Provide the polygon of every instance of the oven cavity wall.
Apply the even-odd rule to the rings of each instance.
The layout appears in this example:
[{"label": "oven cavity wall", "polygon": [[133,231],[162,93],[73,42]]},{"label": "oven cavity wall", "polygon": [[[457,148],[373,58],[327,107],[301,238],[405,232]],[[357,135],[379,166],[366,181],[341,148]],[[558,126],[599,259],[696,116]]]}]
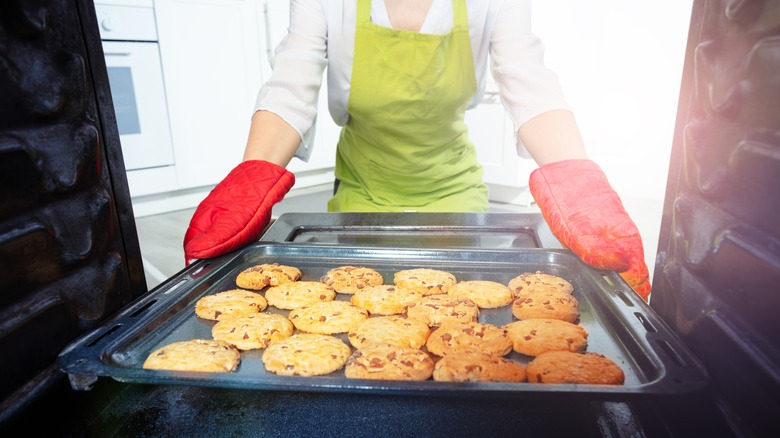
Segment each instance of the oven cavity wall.
[{"label": "oven cavity wall", "polygon": [[0,176],[0,356],[0,424],[24,410],[40,396],[66,379],[56,365],[58,353],[73,339],[147,291],[103,55],[93,4],[87,0],[54,0],[43,2],[11,0],[0,2]]},{"label": "oven cavity wall", "polygon": [[736,429],[744,429],[756,436],[774,436],[780,432],[776,417],[780,409],[780,380],[777,373],[780,366],[780,227],[777,217],[780,206],[780,75],[780,1],[698,0],[694,4],[666,194],[651,306],[680,333],[686,343],[705,364],[711,376],[713,399]]}]

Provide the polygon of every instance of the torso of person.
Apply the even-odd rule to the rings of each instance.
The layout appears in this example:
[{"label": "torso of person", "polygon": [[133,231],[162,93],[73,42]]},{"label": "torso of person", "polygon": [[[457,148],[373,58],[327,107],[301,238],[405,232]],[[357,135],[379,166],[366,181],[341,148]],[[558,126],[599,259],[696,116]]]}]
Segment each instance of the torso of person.
[{"label": "torso of person", "polygon": [[341,184],[328,205],[330,211],[425,211],[454,212],[487,210],[487,188],[482,181],[482,170],[464,120],[465,110],[476,92],[476,84],[465,0],[452,0],[454,25],[451,31],[443,35],[422,34],[418,32],[433,1],[386,0],[387,12],[393,28],[379,26],[371,21],[371,0],[359,0],[351,85],[348,107],[350,119],[343,129],[338,143],[335,174]]}]

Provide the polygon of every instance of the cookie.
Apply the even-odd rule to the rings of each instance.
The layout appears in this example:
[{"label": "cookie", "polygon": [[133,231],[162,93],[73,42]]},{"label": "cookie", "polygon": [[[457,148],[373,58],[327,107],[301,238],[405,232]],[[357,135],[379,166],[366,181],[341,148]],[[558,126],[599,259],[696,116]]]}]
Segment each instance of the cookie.
[{"label": "cookie", "polygon": [[426,344],[427,350],[433,354],[440,356],[475,351],[496,356],[503,356],[512,351],[513,343],[507,335],[505,329],[489,324],[484,324],[476,322],[446,322],[431,333]]},{"label": "cookie", "polygon": [[196,302],[195,311],[196,315],[202,318],[212,320],[220,320],[226,317],[245,316],[256,314],[266,309],[268,304],[265,298],[260,294],[250,291],[239,289],[234,289],[202,297]]},{"label": "cookie", "polygon": [[351,345],[359,349],[371,344],[388,344],[414,348],[420,348],[424,346],[430,334],[430,328],[423,322],[403,316],[385,316],[373,317],[363,321],[347,333]]},{"label": "cookie", "polygon": [[276,262],[271,264],[261,264],[246,269],[239,273],[236,279],[236,285],[240,288],[255,290],[261,290],[268,286],[277,286],[281,284],[297,281],[301,278],[301,271],[296,267],[281,265]]},{"label": "cookie", "polygon": [[477,321],[479,314],[479,307],[472,301],[465,298],[458,298],[447,295],[434,295],[423,297],[419,300],[410,304],[407,308],[407,317],[425,322],[430,327],[437,327],[447,321],[453,321],[470,322]]},{"label": "cookie", "polygon": [[265,348],[274,342],[291,336],[294,332],[294,326],[285,316],[277,314],[259,313],[251,316],[230,318],[219,321],[212,327],[212,337],[217,340],[221,340],[229,343],[240,350],[248,350]]},{"label": "cookie", "polygon": [[357,306],[366,309],[371,315],[388,315],[405,313],[408,305],[420,299],[423,295],[418,292],[401,288],[393,285],[378,285],[367,287],[355,293],[351,299],[351,303]]},{"label": "cookie", "polygon": [[394,284],[399,287],[416,291],[424,295],[442,294],[447,293],[450,288],[457,282],[456,278],[453,274],[444,271],[424,268],[411,269],[399,271],[394,274]]},{"label": "cookie", "polygon": [[328,374],[342,368],[351,354],[351,349],[346,343],[335,337],[326,335],[305,333],[297,334],[273,343],[265,349],[262,355],[262,360],[267,371],[280,375],[287,376],[297,375],[306,376],[311,376]]},{"label": "cookie", "polygon": [[622,385],[625,379],[624,372],[614,361],[602,355],[590,352],[580,353],[561,351],[543,353],[532,360],[526,367],[528,381],[534,383],[543,383],[547,384],[562,383],[608,385]]},{"label": "cookie", "polygon": [[473,281],[463,281],[455,284],[449,289],[448,294],[454,297],[471,299],[481,308],[496,308],[505,306],[511,304],[515,297],[510,289],[506,286],[500,283],[491,281],[481,281],[475,280]]},{"label": "cookie", "polygon": [[434,381],[465,382],[483,381],[494,382],[526,382],[526,372],[523,366],[509,359],[479,352],[462,353],[447,355],[436,363],[433,373]]},{"label": "cookie", "polygon": [[367,267],[357,266],[342,266],[329,270],[326,274],[321,277],[320,281],[334,289],[336,292],[346,294],[353,294],[367,287],[380,285],[384,284],[384,280],[381,274],[373,269]]},{"label": "cookie", "polygon": [[354,352],[346,363],[344,373],[347,378],[356,379],[395,380],[422,381],[430,378],[434,368],[434,363],[430,356],[421,350],[413,348],[394,345],[373,344]]},{"label": "cookie", "polygon": [[268,288],[265,292],[265,297],[269,305],[273,306],[279,309],[289,310],[320,302],[332,301],[336,295],[336,291],[327,285],[320,282],[312,281],[295,281]]},{"label": "cookie", "polygon": [[332,301],[319,303],[291,310],[288,317],[298,329],[311,333],[324,334],[329,334],[344,333],[349,331],[362,321],[368,318],[368,313],[365,309],[355,306],[350,303],[343,301]]},{"label": "cookie", "polygon": [[512,304],[512,315],[521,320],[530,319],[557,319],[573,323],[577,321],[579,317],[579,301],[573,296],[565,293],[555,292],[522,293]]},{"label": "cookie", "polygon": [[235,370],[240,362],[240,352],[227,342],[216,340],[195,339],[191,340],[171,343],[160,348],[151,353],[142,365],[143,369],[210,372],[230,372]]},{"label": "cookie", "polygon": [[530,319],[509,323],[504,327],[513,344],[514,351],[529,356],[537,356],[548,351],[566,351],[578,352],[586,350],[588,334],[586,330],[580,326],[564,321],[553,319]]},{"label": "cookie", "polygon": [[537,272],[525,272],[510,280],[508,286],[512,291],[516,297],[520,294],[526,292],[557,292],[570,294],[574,291],[571,283],[560,277],[536,271]]}]

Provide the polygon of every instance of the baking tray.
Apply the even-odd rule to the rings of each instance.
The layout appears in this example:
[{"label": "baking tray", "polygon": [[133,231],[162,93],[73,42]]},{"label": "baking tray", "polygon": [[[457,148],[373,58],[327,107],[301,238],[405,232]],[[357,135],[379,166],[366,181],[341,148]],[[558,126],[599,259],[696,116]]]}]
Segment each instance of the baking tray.
[{"label": "baking tray", "polygon": [[[566,393],[572,396],[618,399],[647,394],[665,395],[687,393],[701,389],[706,383],[706,372],[679,340],[645,303],[634,294],[618,274],[590,269],[569,251],[557,249],[436,249],[332,246],[271,242],[259,242],[235,253],[208,261],[199,261],[156,288],[104,324],[68,346],[59,357],[60,368],[68,374],[73,389],[88,390],[101,377],[110,377],[119,381],[143,384],[167,384],[246,389],[442,395],[485,395],[518,397]],[[573,284],[580,306],[580,324],[589,332],[588,351],[600,353],[616,361],[624,371],[627,380],[620,386],[560,384],[473,382],[464,383],[427,381],[419,382],[360,380],[344,378],[343,369],[322,377],[280,376],[265,371],[261,358],[262,350],[244,351],[238,370],[230,373],[208,373],[146,370],[140,366],[151,352],[168,343],[198,338],[210,339],[213,322],[195,317],[194,308],[199,297],[235,288],[235,277],[244,269],[260,263],[277,263],[299,267],[303,280],[317,280],[331,268],[344,265],[359,265],[371,267],[382,273],[386,283],[392,283],[393,273],[403,269],[423,267],[450,271],[460,280],[489,280],[507,284],[510,279],[523,272],[541,271],[566,278]],[[482,309],[479,321],[501,326],[512,321],[511,305],[500,309]],[[531,358],[512,352],[507,357],[526,365]],[[337,299],[349,300],[352,296],[339,294]],[[270,306],[267,311],[287,314]],[[347,335],[338,335],[348,344]]]}]

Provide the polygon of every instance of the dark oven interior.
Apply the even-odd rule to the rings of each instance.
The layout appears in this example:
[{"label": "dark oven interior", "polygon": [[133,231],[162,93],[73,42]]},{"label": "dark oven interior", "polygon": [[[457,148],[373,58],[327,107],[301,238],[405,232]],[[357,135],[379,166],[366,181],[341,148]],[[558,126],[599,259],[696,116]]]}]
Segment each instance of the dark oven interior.
[{"label": "dark oven interior", "polygon": [[[93,4],[88,0],[11,0],[0,3],[0,292],[0,374],[0,432],[48,431],[55,422],[62,436],[245,435],[262,431],[268,434],[340,433],[380,435],[392,430],[408,435],[508,434],[524,431],[538,435],[578,434],[622,436],[777,435],[780,406],[780,326],[776,314],[780,307],[780,226],[775,216],[780,210],[780,6],[780,1],[698,0],[694,2],[655,271],[651,307],[702,363],[710,379],[705,389],[690,394],[652,397],[573,399],[557,394],[541,394],[537,399],[471,398],[451,394],[416,397],[359,393],[313,393],[306,391],[264,391],[163,384],[137,385],[103,378],[87,391],[75,391],[56,361],[68,344],[148,294]],[[517,235],[527,246],[544,245],[550,234]],[[298,235],[314,241],[324,238],[309,224]],[[272,228],[265,237],[279,242],[287,239]],[[351,243],[365,236],[347,233]]]}]

